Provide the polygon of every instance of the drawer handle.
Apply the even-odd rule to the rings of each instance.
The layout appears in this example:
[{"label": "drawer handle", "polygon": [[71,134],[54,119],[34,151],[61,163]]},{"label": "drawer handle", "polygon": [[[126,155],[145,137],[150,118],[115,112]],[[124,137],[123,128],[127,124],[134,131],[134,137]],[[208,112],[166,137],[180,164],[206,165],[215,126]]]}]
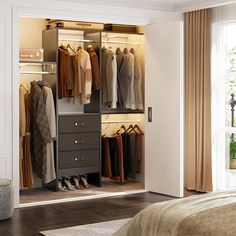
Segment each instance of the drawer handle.
[{"label": "drawer handle", "polygon": [[77,144],[84,144],[85,142],[85,140],[83,139],[77,139],[79,140],[75,140],[74,143]]},{"label": "drawer handle", "polygon": [[85,159],[85,157],[81,156],[77,157],[75,157],[75,161],[84,161]]},{"label": "drawer handle", "polygon": [[74,126],[78,127],[76,126],[84,126],[86,124],[84,122],[80,123],[76,122],[75,121]]}]

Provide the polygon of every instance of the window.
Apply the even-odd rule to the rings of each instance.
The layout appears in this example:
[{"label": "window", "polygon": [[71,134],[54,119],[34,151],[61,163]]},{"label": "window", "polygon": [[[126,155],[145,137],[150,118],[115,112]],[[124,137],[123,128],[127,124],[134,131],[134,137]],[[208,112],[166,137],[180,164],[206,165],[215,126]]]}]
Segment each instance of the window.
[{"label": "window", "polygon": [[212,40],[212,132],[212,143],[213,171],[213,175],[215,190],[224,190],[236,187],[236,36],[236,22],[220,22],[216,23],[213,23]]}]

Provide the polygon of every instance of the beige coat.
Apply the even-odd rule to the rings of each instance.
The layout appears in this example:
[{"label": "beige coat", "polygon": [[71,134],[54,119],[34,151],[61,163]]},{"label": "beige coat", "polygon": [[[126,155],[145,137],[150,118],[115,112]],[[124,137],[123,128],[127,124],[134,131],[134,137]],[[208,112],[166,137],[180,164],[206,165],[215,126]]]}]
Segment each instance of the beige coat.
[{"label": "beige coat", "polygon": [[[55,108],[54,104],[53,95],[51,88],[44,86],[43,89],[46,95],[46,112],[48,120],[50,130],[52,139],[55,139],[56,137],[56,125]],[[55,179],[56,179],[55,167],[54,156],[54,152],[53,141],[51,142],[46,144],[47,152],[47,157],[46,172],[44,176],[43,177],[43,183],[48,183]]]},{"label": "beige coat", "polygon": [[80,69],[81,70],[79,70],[81,74],[80,74],[82,89],[82,94],[74,97],[74,104],[86,104],[90,103],[90,99],[92,91],[92,80],[91,63],[89,53],[84,50],[83,49],[78,52],[78,61]]}]

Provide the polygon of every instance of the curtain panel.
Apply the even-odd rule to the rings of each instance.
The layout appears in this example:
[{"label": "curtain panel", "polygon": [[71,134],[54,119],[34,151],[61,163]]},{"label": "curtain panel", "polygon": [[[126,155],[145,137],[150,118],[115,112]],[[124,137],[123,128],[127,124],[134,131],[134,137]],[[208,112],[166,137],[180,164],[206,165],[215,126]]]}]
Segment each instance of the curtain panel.
[{"label": "curtain panel", "polygon": [[212,191],[212,171],[211,148],[211,8],[202,10],[185,13],[184,18],[185,54],[185,187],[190,190],[194,190],[202,192],[207,192]]}]

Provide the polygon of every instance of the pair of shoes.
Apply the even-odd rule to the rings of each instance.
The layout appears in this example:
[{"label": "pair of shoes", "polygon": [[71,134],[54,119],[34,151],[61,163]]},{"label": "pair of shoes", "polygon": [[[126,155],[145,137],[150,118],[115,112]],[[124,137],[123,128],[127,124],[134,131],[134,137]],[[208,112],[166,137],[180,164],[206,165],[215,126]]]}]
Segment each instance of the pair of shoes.
[{"label": "pair of shoes", "polygon": [[58,179],[58,190],[64,192],[68,191],[66,190],[68,189],[64,186],[62,186],[62,179]]},{"label": "pair of shoes", "polygon": [[80,182],[79,179],[79,177],[77,176],[72,176],[70,179],[71,184],[77,189],[81,189],[82,187],[79,182]]},{"label": "pair of shoes", "polygon": [[89,186],[88,182],[87,181],[87,177],[85,175],[81,175],[80,178],[80,183],[86,188],[90,187]]},{"label": "pair of shoes", "polygon": [[75,186],[71,184],[70,179],[71,178],[63,178],[62,185],[63,185],[70,191],[75,191],[76,189],[76,187]]}]

